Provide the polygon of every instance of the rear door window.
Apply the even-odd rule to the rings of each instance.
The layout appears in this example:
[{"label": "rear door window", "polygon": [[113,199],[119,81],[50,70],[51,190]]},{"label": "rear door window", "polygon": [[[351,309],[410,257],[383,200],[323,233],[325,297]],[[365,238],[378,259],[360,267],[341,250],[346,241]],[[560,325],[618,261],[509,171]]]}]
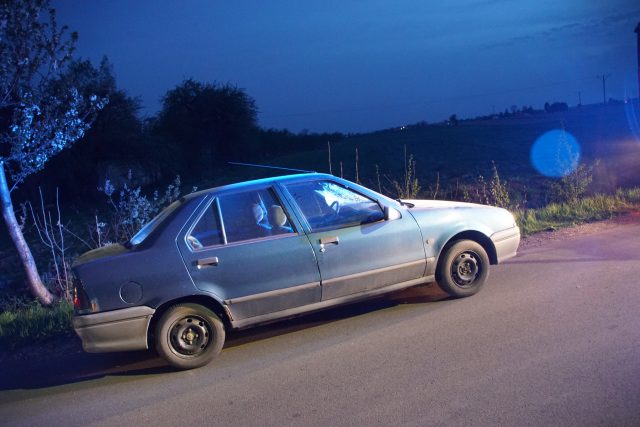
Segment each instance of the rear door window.
[{"label": "rear door window", "polygon": [[218,197],[211,204],[193,228],[187,239],[193,250],[211,246],[244,241],[294,233],[295,231],[284,208],[271,188],[227,194]]}]

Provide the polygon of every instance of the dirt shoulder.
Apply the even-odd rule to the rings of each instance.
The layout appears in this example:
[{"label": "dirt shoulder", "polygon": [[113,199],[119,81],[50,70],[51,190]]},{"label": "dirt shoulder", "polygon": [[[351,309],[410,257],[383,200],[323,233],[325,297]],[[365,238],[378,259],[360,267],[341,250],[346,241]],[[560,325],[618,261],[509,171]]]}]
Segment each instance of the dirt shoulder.
[{"label": "dirt shoulder", "polygon": [[544,231],[527,236],[522,239],[520,245],[519,250],[542,246],[548,242],[558,240],[565,240],[574,238],[582,235],[591,234],[610,229],[623,224],[640,223],[640,211],[633,211],[601,221],[592,222],[555,230]]}]

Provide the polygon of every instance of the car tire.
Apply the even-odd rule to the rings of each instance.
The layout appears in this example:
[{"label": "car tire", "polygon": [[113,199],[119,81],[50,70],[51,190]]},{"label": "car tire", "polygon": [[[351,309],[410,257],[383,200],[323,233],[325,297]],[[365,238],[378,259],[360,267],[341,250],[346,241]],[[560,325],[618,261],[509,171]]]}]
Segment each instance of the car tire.
[{"label": "car tire", "polygon": [[169,308],[162,316],[156,326],[155,333],[156,350],[169,364],[178,369],[183,370],[196,368],[206,365],[220,353],[225,341],[225,331],[223,323],[218,316],[206,307],[196,304],[181,304]]},{"label": "car tire", "polygon": [[488,278],[490,261],[486,252],[482,246],[475,241],[467,240],[460,240],[445,248],[444,253],[441,257],[436,273],[436,279],[439,286],[452,297],[457,298],[465,297],[473,295],[479,291]]}]

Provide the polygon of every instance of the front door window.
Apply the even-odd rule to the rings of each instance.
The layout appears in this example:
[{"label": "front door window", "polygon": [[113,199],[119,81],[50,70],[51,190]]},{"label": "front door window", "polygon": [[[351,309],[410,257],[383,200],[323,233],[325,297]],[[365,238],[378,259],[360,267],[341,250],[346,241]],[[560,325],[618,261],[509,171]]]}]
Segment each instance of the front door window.
[{"label": "front door window", "polygon": [[287,185],[287,189],[304,215],[312,231],[316,231],[357,226],[384,220],[384,212],[377,202],[359,193],[331,181],[313,181]]}]

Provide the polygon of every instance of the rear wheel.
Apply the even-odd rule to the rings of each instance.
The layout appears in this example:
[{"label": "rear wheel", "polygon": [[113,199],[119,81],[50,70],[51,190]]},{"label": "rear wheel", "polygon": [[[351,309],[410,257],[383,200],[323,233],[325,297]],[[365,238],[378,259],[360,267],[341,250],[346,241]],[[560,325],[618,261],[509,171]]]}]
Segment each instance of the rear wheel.
[{"label": "rear wheel", "polygon": [[206,307],[196,304],[181,304],[169,308],[162,316],[155,329],[156,350],[165,360],[177,369],[191,369],[203,366],[210,362],[222,349],[225,338],[225,331],[222,322],[218,316]]},{"label": "rear wheel", "polygon": [[487,280],[489,272],[489,259],[487,254],[483,247],[475,241],[467,240],[461,240],[451,245],[441,257],[436,274],[437,281],[441,288],[451,296],[457,298],[470,296],[478,292]]}]

